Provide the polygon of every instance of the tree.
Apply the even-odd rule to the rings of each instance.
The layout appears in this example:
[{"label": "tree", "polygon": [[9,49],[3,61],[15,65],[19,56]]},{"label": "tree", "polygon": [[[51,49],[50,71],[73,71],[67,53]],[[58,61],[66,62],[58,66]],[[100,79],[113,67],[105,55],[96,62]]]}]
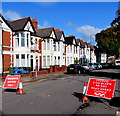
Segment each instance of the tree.
[{"label": "tree", "polygon": [[120,43],[120,9],[118,9],[117,13],[116,11],[117,16],[118,17],[114,19],[111,24],[111,27],[101,31],[101,32],[96,34],[96,39],[97,45],[100,51],[103,52],[107,53],[109,55],[107,56],[116,55],[117,59],[118,58],[120,54],[119,55]]}]

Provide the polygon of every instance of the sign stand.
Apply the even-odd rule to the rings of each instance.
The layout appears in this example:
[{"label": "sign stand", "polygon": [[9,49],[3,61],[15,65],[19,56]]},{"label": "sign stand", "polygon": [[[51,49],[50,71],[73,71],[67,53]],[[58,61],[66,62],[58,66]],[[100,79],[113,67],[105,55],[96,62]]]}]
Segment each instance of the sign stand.
[{"label": "sign stand", "polygon": [[[115,86],[116,84],[116,80],[99,79],[91,78],[90,77],[87,88],[84,87],[83,91],[83,95],[87,96],[90,101],[90,99],[91,97],[98,97],[99,101],[103,103],[110,108],[111,108],[109,105],[100,99],[101,98],[108,101],[114,97]],[[79,110],[77,111],[81,110],[86,107],[89,106],[89,103],[86,102],[86,100],[84,100],[85,104],[84,102],[82,105],[81,104],[77,110]],[[92,99],[92,101],[94,101],[93,98]],[[83,100],[83,98],[80,99]]]},{"label": "sign stand", "polygon": [[[8,75],[5,80],[3,85],[3,89],[16,89],[16,93],[17,93],[18,85],[20,81],[20,75]],[[3,93],[5,90],[2,91],[2,92]]]}]

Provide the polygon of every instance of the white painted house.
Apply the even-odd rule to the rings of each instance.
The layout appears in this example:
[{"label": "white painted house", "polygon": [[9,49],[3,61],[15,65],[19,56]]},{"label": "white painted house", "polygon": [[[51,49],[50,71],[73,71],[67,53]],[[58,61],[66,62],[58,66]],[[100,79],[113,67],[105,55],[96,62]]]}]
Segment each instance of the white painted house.
[{"label": "white painted house", "polygon": [[[13,50],[12,52],[13,56],[13,64],[14,62],[13,66],[16,67],[14,66],[21,67],[32,67],[32,70],[36,70],[36,66],[37,66],[41,65],[39,63],[40,60],[39,59],[40,54],[39,56],[38,52],[32,52],[32,37],[31,37],[33,32],[34,34],[35,32],[35,30],[31,20],[30,17],[26,17],[24,18],[12,21],[10,21],[8,22],[11,27],[13,30],[13,42],[12,46]],[[37,44],[38,46],[38,43]]]},{"label": "white painted house", "polygon": [[54,42],[56,39],[57,38],[55,32],[54,27],[50,27],[48,28],[38,29],[37,31],[37,35],[42,38],[41,39],[42,53],[41,52],[42,56],[42,63],[41,61],[42,65],[41,63],[42,67],[40,68],[48,68],[51,66],[49,65],[54,65],[56,63],[54,59],[55,59],[54,54],[54,47],[55,43]]},{"label": "white painted house", "polygon": [[63,53],[64,53],[64,43],[63,42],[65,41],[65,37],[63,31],[58,30],[60,29],[55,29],[56,36],[57,38],[54,42],[54,65],[59,65],[60,66],[65,65],[65,57]]},{"label": "white painted house", "polygon": [[87,46],[85,42],[82,40],[80,40],[80,63],[83,64],[87,63],[86,54],[86,50]]},{"label": "white painted house", "polygon": [[66,66],[70,65],[68,64],[73,64],[74,62],[74,50],[75,40],[75,36],[71,35],[67,37],[65,37],[66,51]]},{"label": "white painted house", "polygon": [[80,56],[80,43],[79,39],[74,39],[74,61],[77,60],[79,60]]}]

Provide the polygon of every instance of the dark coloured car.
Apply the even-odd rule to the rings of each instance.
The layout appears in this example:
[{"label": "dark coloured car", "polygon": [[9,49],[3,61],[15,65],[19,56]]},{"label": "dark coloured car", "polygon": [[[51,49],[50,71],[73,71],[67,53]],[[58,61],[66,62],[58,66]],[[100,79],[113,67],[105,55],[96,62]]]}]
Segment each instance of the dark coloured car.
[{"label": "dark coloured car", "polygon": [[67,68],[67,73],[75,73],[80,74],[85,72],[85,68],[80,64],[70,64]]},{"label": "dark coloured car", "polygon": [[113,67],[115,65],[112,63],[101,63],[103,69],[108,69]]}]

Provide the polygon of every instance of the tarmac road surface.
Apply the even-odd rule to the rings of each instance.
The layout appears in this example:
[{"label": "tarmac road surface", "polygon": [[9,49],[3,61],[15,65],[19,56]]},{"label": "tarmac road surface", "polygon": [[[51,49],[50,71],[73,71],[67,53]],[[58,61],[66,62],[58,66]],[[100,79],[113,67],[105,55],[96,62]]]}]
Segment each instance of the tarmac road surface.
[{"label": "tarmac road surface", "polygon": [[[78,114],[89,114],[97,116],[96,115],[98,114],[103,116],[104,115],[111,115],[115,116],[117,110],[118,111],[119,110],[117,107],[109,106],[108,101],[104,99],[101,99],[102,103],[100,102],[92,102],[88,103],[91,104],[87,107],[81,110],[77,110],[82,103],[77,97],[72,94],[74,92],[78,93],[82,93],[83,89],[83,84],[84,82],[88,82],[89,78],[94,78],[111,79],[108,77],[102,77],[86,75],[70,74],[63,74],[60,76],[61,75],[56,76],[53,78],[48,78],[44,81],[38,81],[30,83],[24,83],[24,85],[23,87],[26,94],[21,95],[17,95],[15,91],[7,91],[3,92],[2,97],[2,104],[3,102],[2,108],[2,112],[4,115],[7,114],[42,114],[40,115],[47,114],[66,114],[70,116],[74,116]],[[118,84],[117,82],[116,89],[118,89]],[[118,95],[118,92],[115,92],[116,95]]]}]

